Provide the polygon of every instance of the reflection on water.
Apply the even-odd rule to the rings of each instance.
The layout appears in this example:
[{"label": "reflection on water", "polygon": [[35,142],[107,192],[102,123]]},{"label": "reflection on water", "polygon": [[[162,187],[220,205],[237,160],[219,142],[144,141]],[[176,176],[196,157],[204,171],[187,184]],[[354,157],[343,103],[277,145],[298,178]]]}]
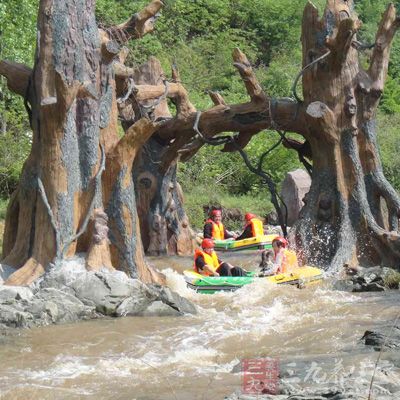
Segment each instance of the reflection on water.
[{"label": "reflection on water", "polygon": [[[191,265],[192,258],[154,258],[150,261],[166,273],[170,287],[195,303],[199,309],[196,316],[110,319],[21,331],[19,336],[4,337],[0,343],[0,391],[2,399],[116,399],[126,400],[139,399],[221,399],[241,387],[241,375],[236,366],[243,358],[264,357],[278,357],[282,363],[290,363],[294,369],[305,362],[317,362],[322,371],[330,371],[339,360],[346,367],[375,362],[377,353],[365,347],[360,340],[365,330],[394,319],[400,299],[399,292],[356,295],[332,290],[329,282],[301,290],[287,286],[274,286],[261,280],[236,292],[211,295],[198,294],[188,289],[180,273]],[[259,256],[252,253],[221,257],[233,263],[252,270],[259,263]]]}]

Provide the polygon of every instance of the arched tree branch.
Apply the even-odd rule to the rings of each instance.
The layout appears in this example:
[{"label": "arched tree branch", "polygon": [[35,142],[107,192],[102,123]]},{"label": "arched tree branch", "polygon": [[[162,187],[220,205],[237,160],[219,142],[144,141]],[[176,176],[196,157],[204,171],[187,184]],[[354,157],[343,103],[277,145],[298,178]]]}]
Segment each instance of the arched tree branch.
[{"label": "arched tree branch", "polygon": [[[248,169],[255,174],[262,178],[264,184],[267,185],[271,195],[271,200],[278,215],[278,217],[284,236],[287,237],[287,215],[288,217],[287,207],[283,200],[278,193],[276,189],[276,185],[270,175],[263,170],[263,162],[266,156],[272,152],[277,147],[281,144],[282,138],[271,148],[267,150],[262,154],[256,168],[251,162],[246,152],[236,144],[235,136],[229,136],[229,135],[212,138],[208,138],[203,135],[199,128],[199,123],[201,112],[198,111],[193,129],[196,131],[200,139],[205,143],[215,146],[230,143],[235,147],[243,159]],[[280,208],[279,199],[286,210],[284,217],[281,207]]]},{"label": "arched tree branch", "polygon": [[29,80],[32,74],[32,69],[22,64],[9,61],[5,60],[1,61],[0,59],[0,75],[3,75],[7,80],[7,85],[9,90],[23,97],[25,97],[29,84]]}]

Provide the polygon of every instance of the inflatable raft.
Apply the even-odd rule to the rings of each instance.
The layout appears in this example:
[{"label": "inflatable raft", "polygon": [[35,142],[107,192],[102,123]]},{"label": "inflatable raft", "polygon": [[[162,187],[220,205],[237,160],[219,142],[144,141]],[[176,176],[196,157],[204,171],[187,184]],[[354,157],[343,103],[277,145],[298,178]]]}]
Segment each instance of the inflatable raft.
[{"label": "inflatable raft", "polygon": [[269,235],[266,235],[239,240],[230,239],[222,240],[214,240],[215,245],[215,249],[219,251],[234,251],[247,250],[268,249],[272,249],[272,243],[273,239],[279,235],[273,234]]},{"label": "inflatable raft", "polygon": [[286,284],[302,286],[322,280],[323,276],[323,271],[315,267],[305,266],[294,269],[293,271],[276,275],[264,277],[258,277],[255,272],[249,272],[247,276],[239,277],[206,277],[192,270],[188,270],[184,271],[184,277],[188,287],[200,293],[210,294],[222,291],[233,291],[253,282],[258,279],[264,279],[275,284]]}]

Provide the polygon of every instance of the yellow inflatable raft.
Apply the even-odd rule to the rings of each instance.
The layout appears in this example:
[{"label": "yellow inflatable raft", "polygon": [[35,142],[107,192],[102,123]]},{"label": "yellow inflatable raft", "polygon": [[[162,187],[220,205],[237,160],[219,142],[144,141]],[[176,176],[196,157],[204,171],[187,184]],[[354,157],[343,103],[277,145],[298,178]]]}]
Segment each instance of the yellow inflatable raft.
[{"label": "yellow inflatable raft", "polygon": [[215,249],[219,251],[234,251],[247,250],[268,249],[272,249],[272,243],[273,239],[279,235],[273,234],[265,235],[256,237],[248,238],[241,240],[228,239],[224,240],[214,240],[215,245]]}]

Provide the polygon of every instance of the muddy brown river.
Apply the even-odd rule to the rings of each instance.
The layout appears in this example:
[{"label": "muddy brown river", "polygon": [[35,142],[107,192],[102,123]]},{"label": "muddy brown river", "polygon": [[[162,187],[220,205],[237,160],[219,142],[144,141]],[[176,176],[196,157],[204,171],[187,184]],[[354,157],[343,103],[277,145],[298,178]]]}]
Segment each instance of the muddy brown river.
[{"label": "muddy brown river", "polygon": [[[371,377],[378,353],[364,344],[361,338],[367,329],[377,328],[394,320],[399,312],[400,291],[354,294],[333,290],[331,279],[301,290],[290,286],[274,286],[261,281],[245,287],[236,292],[211,295],[198,294],[187,288],[180,273],[191,263],[191,258],[174,258],[167,257],[149,260],[167,274],[169,286],[196,304],[199,314],[180,317],[136,317],[117,319],[108,319],[19,331],[18,335],[3,337],[0,343],[0,399],[55,399],[59,400],[90,399],[134,400],[169,399],[221,399],[242,388],[242,374],[240,363],[244,360],[269,357],[275,360],[282,368],[281,376],[292,384],[306,387],[335,384],[351,383],[361,398],[367,399],[365,388]],[[394,352],[383,352],[377,377],[390,385],[400,385],[399,360]],[[236,263],[253,269],[258,262],[253,255],[242,254],[222,257]]]}]

